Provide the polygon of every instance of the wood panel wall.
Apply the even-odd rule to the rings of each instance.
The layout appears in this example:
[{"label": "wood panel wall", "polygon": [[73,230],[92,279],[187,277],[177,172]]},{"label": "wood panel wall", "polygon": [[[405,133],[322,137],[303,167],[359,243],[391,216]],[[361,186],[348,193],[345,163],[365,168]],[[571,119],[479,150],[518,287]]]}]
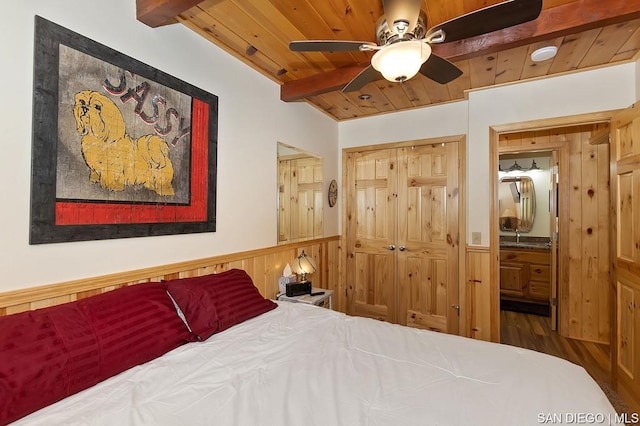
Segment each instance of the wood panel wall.
[{"label": "wood panel wall", "polygon": [[315,259],[319,270],[309,276],[315,287],[334,290],[333,299],[333,309],[344,312],[346,308],[345,292],[341,276],[341,252],[339,236],[331,237],[261,249],[206,258],[190,261],[83,279],[0,293],[0,316],[71,302],[126,286],[149,282],[204,275],[223,271],[234,268],[244,269],[249,274],[262,295],[274,299],[278,292],[278,279],[282,274],[284,266],[289,263],[303,250]]},{"label": "wood panel wall", "polygon": [[499,135],[499,153],[537,150],[542,151],[555,149],[560,151],[560,198],[559,279],[559,330],[563,336],[600,343],[610,343],[610,257],[609,232],[610,209],[609,162],[609,148],[608,139],[601,136],[608,130],[608,123],[568,127]]},{"label": "wood panel wall", "polygon": [[466,286],[464,290],[465,294],[466,310],[465,324],[460,326],[465,336],[488,341],[499,341],[499,329],[497,321],[492,324],[491,312],[499,309],[498,302],[499,298],[498,291],[498,286],[491,286],[490,255],[489,248],[477,247],[467,247],[466,258]]}]

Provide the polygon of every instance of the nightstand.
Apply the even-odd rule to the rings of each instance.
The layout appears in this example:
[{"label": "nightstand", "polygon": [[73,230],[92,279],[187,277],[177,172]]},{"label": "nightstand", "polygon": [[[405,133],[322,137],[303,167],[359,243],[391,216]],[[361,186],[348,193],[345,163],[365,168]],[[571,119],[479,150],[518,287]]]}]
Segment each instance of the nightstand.
[{"label": "nightstand", "polygon": [[332,309],[332,300],[333,290],[330,290],[318,288],[312,288],[312,293],[320,292],[324,292],[324,294],[313,296],[308,294],[299,296],[288,297],[285,293],[277,297],[277,300],[292,302],[296,302],[310,304],[330,309]]}]

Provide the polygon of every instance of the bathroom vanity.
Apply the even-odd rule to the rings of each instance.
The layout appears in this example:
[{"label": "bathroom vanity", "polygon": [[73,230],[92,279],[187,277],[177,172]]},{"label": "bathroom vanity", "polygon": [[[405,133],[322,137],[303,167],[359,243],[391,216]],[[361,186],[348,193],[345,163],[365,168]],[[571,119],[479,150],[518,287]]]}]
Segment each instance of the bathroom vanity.
[{"label": "bathroom vanity", "polygon": [[530,303],[543,304],[549,304],[550,292],[550,245],[546,242],[529,241],[511,242],[501,242],[500,257],[500,293],[501,299]]}]

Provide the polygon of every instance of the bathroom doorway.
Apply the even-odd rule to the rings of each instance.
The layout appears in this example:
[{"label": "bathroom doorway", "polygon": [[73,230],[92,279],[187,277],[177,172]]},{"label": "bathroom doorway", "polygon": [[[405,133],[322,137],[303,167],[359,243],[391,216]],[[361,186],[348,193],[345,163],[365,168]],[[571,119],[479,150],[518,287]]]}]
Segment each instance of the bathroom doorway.
[{"label": "bathroom doorway", "polygon": [[[557,308],[557,317],[552,320],[561,336],[593,342],[608,344],[610,339],[610,311],[609,276],[610,258],[609,235],[609,168],[608,121],[612,113],[603,113],[583,116],[493,127],[490,147],[492,175],[494,177],[490,253],[491,258],[496,260],[491,272],[497,283],[504,277],[515,276],[528,295],[537,294],[540,299],[546,290],[542,284],[549,277],[549,306]],[[501,213],[499,197],[499,168],[510,168],[518,156],[534,156],[543,152],[551,152],[553,172],[557,172],[554,182],[547,190],[548,201],[543,206],[550,210],[550,229],[555,225],[555,234],[549,233],[550,245],[557,244],[550,252],[557,253],[556,266],[552,266],[550,258],[548,270],[540,258],[521,258],[501,259],[500,234]],[[495,304],[492,320],[500,321],[499,299]],[[553,208],[557,209],[555,224],[551,221]],[[532,169],[532,164],[517,163],[520,167]],[[507,269],[501,269],[501,260],[506,261]],[[498,300],[501,286],[497,284],[496,295]],[[511,238],[517,238],[516,232],[511,232]]]},{"label": "bathroom doorway", "polygon": [[519,152],[499,154],[498,210],[499,214],[500,281],[500,310],[526,313],[548,317],[551,330],[557,330],[557,254],[558,230],[557,203],[558,151],[523,150]]}]

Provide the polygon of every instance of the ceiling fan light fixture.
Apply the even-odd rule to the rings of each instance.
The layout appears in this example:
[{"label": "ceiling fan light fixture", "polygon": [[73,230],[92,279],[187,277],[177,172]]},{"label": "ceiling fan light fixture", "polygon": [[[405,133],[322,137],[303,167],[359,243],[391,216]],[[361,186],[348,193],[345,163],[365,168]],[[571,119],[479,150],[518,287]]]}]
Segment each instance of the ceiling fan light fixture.
[{"label": "ceiling fan light fixture", "polygon": [[408,40],[399,42],[386,46],[374,54],[371,61],[373,67],[382,74],[385,79],[392,82],[400,82],[408,80],[415,76],[419,71],[423,63],[428,59],[431,54],[431,47],[421,40]]}]

